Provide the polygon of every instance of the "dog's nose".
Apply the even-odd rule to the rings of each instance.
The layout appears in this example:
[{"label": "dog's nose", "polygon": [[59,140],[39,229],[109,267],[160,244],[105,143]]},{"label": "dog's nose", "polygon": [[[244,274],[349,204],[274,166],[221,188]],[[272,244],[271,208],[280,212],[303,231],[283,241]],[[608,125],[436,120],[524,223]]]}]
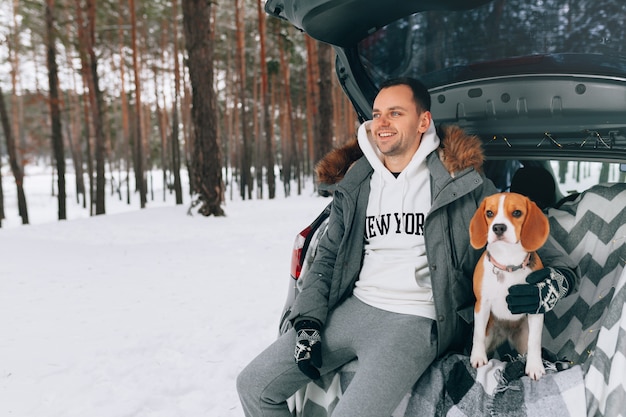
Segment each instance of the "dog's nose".
[{"label": "dog's nose", "polygon": [[492,227],[493,232],[497,235],[495,236],[502,236],[507,229],[507,226],[504,224],[498,223],[500,224],[494,224]]}]

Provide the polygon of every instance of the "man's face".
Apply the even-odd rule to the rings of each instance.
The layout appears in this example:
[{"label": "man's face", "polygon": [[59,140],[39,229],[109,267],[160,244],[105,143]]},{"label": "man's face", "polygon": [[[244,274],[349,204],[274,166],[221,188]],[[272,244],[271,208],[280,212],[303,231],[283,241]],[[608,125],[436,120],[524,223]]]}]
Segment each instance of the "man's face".
[{"label": "man's face", "polygon": [[420,111],[414,101],[411,88],[405,85],[397,85],[382,89],[374,100],[371,128],[374,138],[379,149],[385,158],[400,158],[410,160],[419,147],[422,135],[429,128],[431,116],[429,111]]}]

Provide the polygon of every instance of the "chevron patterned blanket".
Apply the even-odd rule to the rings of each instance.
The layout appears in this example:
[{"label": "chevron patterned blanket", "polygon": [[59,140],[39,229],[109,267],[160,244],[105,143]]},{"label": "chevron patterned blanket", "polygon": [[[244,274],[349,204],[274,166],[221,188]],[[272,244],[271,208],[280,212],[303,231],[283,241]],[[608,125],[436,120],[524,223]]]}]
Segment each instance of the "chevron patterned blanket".
[{"label": "chevron patterned blanket", "polygon": [[[561,301],[554,310],[546,314],[543,338],[543,347],[563,361],[558,368],[554,363],[546,362],[547,374],[539,381],[532,381],[524,375],[524,358],[516,358],[504,361],[493,359],[485,366],[477,370],[471,367],[467,356],[451,355],[437,361],[406,396],[391,417],[444,416],[551,416],[626,417],[626,271],[626,183],[597,185],[582,193],[576,199],[548,212],[552,236],[572,258],[578,262],[583,276],[578,291]],[[311,383],[291,399],[294,416],[328,417],[352,378],[358,365],[356,361],[347,365],[338,372]]]},{"label": "chevron patterned blanket", "polygon": [[626,273],[624,269],[626,262],[626,183],[596,185],[582,194],[575,200],[565,204],[558,210],[549,210],[549,216],[552,235],[579,265],[583,276],[577,293],[562,300],[545,318],[543,345],[548,349],[580,366],[583,371],[588,416],[626,416]]}]

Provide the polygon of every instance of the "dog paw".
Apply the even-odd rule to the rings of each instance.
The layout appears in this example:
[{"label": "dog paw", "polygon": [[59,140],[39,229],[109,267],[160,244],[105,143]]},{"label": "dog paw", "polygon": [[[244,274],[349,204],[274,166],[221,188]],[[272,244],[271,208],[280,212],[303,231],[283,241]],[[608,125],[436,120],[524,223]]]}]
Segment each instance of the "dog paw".
[{"label": "dog paw", "polygon": [[487,356],[485,353],[476,352],[472,351],[470,358],[470,362],[473,367],[476,368],[486,365],[488,361]]},{"label": "dog paw", "polygon": [[545,369],[541,361],[536,361],[530,362],[530,361],[526,363],[525,373],[533,380],[538,381],[545,373]]}]

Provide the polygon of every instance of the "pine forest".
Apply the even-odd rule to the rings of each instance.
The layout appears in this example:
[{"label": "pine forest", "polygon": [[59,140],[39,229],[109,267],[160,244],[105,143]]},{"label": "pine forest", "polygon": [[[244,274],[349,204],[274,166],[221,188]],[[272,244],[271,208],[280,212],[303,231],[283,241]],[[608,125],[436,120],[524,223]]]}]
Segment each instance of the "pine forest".
[{"label": "pine forest", "polygon": [[[178,204],[185,204],[202,215],[224,216],[223,202],[230,198],[273,199],[278,191],[287,196],[300,193],[308,180],[314,187],[313,172],[316,161],[333,147],[342,144],[355,134],[357,118],[334,75],[334,52],[330,46],[312,39],[287,23],[264,14],[263,0],[229,0],[232,4],[207,0],[7,0],[0,5],[0,173],[14,177],[21,223],[29,224],[26,194],[28,165],[47,164],[55,177],[50,191],[56,196],[59,221],[67,218],[68,194],[93,215],[106,214],[108,200],[114,198],[143,209],[159,196],[152,191],[150,178],[158,174]],[[4,193],[0,186],[0,220],[4,218]]]}]

